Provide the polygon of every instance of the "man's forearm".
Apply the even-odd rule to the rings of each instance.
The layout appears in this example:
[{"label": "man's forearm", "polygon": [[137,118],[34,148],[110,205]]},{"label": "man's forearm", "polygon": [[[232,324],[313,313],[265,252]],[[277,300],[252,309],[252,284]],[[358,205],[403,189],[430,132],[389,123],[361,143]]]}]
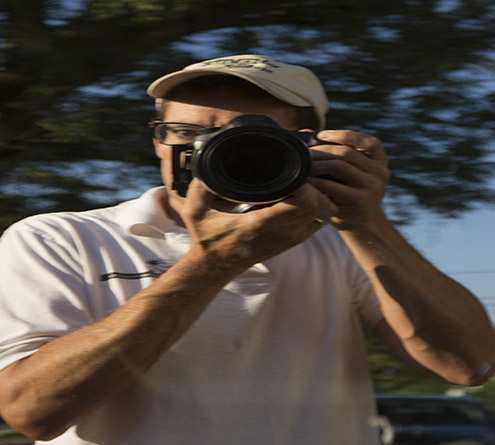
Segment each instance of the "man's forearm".
[{"label": "man's forearm", "polygon": [[476,384],[485,380],[492,373],[495,366],[495,339],[493,329],[484,309],[480,303],[468,290],[439,271],[409,245],[388,220],[384,217],[368,227],[341,232],[342,236],[371,280],[381,304],[385,319],[400,339],[405,349],[414,360],[449,381],[462,384]]},{"label": "man's forearm", "polygon": [[242,266],[219,269],[215,263],[190,252],[178,263],[159,278],[150,286],[139,293],[104,320],[49,342],[33,355],[10,366],[0,373],[2,388],[0,399],[1,413],[12,426],[31,437],[45,440],[59,435],[79,417],[122,390],[144,373],[167,349],[177,341],[204,310],[221,289],[242,270]]},{"label": "man's forearm", "polygon": [[80,416],[123,389],[143,373],[172,345],[183,335],[226,284],[252,265],[301,243],[314,233],[320,227],[313,222],[316,217],[330,218],[336,208],[326,197],[308,184],[301,187],[287,200],[247,214],[232,214],[215,211],[210,206],[214,198],[202,185],[199,180],[194,179],[190,185],[185,203],[175,203],[175,208],[192,238],[192,247],[185,256],[151,285],[133,297],[106,319],[48,343],[33,355],[12,365],[0,373],[0,412],[15,427],[28,435],[47,438],[60,434]]}]

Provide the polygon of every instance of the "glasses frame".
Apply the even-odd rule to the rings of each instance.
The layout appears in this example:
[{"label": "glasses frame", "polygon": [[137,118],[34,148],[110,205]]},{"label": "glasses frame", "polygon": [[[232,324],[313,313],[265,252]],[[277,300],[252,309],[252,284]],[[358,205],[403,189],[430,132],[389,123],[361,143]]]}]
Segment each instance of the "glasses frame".
[{"label": "glasses frame", "polygon": [[160,138],[158,132],[159,127],[163,125],[182,125],[186,127],[191,127],[194,129],[200,130],[208,128],[207,126],[197,125],[199,124],[193,124],[181,122],[173,122],[159,121],[155,120],[148,123],[148,127],[152,129],[154,138],[158,140],[161,143],[168,146],[179,145],[175,144],[167,143]]}]

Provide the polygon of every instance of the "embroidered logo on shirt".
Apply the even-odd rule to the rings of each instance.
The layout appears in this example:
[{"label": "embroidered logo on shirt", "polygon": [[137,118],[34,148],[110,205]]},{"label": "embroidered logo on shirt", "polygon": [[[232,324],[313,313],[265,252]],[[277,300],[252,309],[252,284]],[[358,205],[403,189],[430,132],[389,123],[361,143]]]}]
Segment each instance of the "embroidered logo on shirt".
[{"label": "embroidered logo on shirt", "polygon": [[111,279],[124,279],[131,280],[151,277],[156,278],[158,277],[170,267],[167,263],[160,259],[155,260],[151,260],[146,262],[149,266],[148,270],[141,272],[126,273],[122,272],[112,272],[100,275],[100,281],[107,281]]}]

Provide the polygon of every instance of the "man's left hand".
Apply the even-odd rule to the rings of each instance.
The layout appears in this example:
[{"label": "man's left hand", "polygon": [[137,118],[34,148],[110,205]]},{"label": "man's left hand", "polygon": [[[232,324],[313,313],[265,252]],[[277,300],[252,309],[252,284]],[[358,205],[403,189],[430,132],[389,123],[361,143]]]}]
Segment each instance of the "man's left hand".
[{"label": "man's left hand", "polygon": [[372,136],[348,130],[324,130],[317,135],[319,139],[336,145],[319,145],[311,148],[312,164],[310,183],[329,198],[338,208],[338,212],[330,221],[340,230],[346,230],[358,228],[369,224],[383,217],[381,204],[390,174],[388,167],[388,160],[380,140]]}]

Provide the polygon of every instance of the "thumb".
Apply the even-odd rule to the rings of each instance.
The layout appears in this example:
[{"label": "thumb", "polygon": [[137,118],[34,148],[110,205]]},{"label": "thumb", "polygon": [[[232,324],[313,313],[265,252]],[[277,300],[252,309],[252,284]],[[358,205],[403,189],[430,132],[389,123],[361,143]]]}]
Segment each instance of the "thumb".
[{"label": "thumb", "polygon": [[189,185],[186,197],[185,204],[185,209],[192,213],[196,218],[200,218],[206,211],[210,210],[214,200],[215,196],[212,192],[208,190],[204,184],[197,178],[193,178]]}]

